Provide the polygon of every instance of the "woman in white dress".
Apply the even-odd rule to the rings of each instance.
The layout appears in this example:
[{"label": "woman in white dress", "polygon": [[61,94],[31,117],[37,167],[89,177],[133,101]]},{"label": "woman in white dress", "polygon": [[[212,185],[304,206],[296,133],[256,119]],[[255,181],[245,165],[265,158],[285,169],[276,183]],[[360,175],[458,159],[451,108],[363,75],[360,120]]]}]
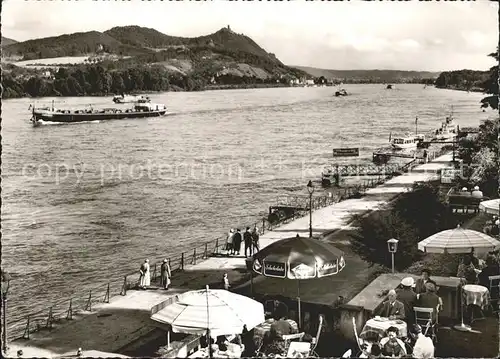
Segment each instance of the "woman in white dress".
[{"label": "woman in white dress", "polygon": [[149,261],[147,258],[144,263],[142,265],[140,271],[141,276],[140,277],[140,282],[139,287],[143,289],[145,289],[150,286],[150,270]]}]

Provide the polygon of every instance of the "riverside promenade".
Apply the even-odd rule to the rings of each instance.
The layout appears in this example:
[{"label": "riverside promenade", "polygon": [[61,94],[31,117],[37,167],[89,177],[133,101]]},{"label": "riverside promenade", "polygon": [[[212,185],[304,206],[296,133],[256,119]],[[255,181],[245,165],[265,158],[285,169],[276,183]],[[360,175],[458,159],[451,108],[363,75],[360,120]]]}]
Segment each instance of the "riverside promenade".
[{"label": "riverside promenade", "polygon": [[[30,334],[30,339],[19,339],[9,343],[8,357],[15,357],[17,349],[22,349],[25,357],[73,357],[80,346],[84,352],[92,350],[111,353],[122,353],[130,344],[158,331],[150,318],[152,307],[166,301],[175,295],[194,289],[202,289],[206,285],[220,282],[223,273],[228,273],[231,283],[241,282],[248,278],[244,256],[235,257],[215,256],[193,265],[185,267],[184,271],[175,273],[172,279],[172,287],[167,291],[154,287],[148,290],[128,290],[125,296],[113,296],[108,303],[100,303],[92,307],[92,312],[83,312],[73,316],[74,320],[65,320],[53,324],[52,329],[43,330]],[[377,187],[367,190],[362,198],[344,200],[313,212],[312,218],[313,236],[327,240],[334,237],[335,233],[351,228],[353,216],[367,214],[383,207],[400,194],[409,191],[415,182],[424,182],[439,179],[438,171],[451,166],[452,155],[449,153],[436,158],[432,162],[417,166],[410,172],[391,179]],[[299,234],[308,236],[309,216],[304,216],[260,236],[260,244],[262,248],[278,240]],[[304,300],[314,300],[315,292],[304,290]],[[330,297],[324,296],[324,303],[331,302]],[[343,272],[350,266],[348,262]],[[351,286],[349,282],[343,286]],[[109,357],[117,356],[110,353]],[[107,356],[101,353],[100,357]]]}]

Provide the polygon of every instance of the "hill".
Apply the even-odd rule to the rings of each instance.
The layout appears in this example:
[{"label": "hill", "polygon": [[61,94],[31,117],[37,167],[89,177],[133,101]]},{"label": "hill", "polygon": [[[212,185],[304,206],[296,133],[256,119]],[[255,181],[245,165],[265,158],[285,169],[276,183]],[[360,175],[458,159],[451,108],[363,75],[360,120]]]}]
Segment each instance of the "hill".
[{"label": "hill", "polygon": [[11,44],[3,48],[3,68],[7,69],[6,64],[10,63],[4,83],[4,97],[37,96],[63,96],[102,95],[110,93],[179,90],[199,90],[217,88],[288,86],[292,80],[310,78],[305,72],[285,65],[273,54],[267,52],[247,36],[233,32],[229,26],[209,35],[189,38],[170,36],[151,28],[135,26],[123,26],[110,29],[104,32],[90,31],[32,40]]},{"label": "hill", "polygon": [[95,31],[90,31],[45,38],[29,40],[8,45],[3,48],[2,57],[21,57],[22,60],[26,60],[61,57],[78,56],[103,52],[118,54],[135,55],[152,52],[142,47],[140,48],[121,43],[121,42],[106,34]]},{"label": "hill", "polygon": [[1,39],[1,45],[2,47],[7,46],[13,44],[18,42],[12,39],[8,38],[2,36]]},{"label": "hill", "polygon": [[295,67],[315,77],[320,77],[322,76],[333,81],[352,82],[373,82],[392,83],[411,82],[424,79],[434,79],[438,77],[440,72],[414,71],[388,70],[338,70],[322,69],[310,67],[296,66]]},{"label": "hill", "polygon": [[276,76],[281,77],[286,75],[290,77],[307,76],[304,72],[287,67],[272,54],[268,53],[247,36],[233,32],[229,27],[221,29],[215,33],[203,36],[190,38],[170,36],[162,33],[154,29],[136,26],[125,26],[113,28],[102,33],[96,31],[84,32],[26,41],[5,46],[3,50],[3,57],[19,60],[29,60],[88,55],[91,58],[100,57],[105,60],[106,55],[117,55],[127,59],[117,62],[116,67],[125,67],[149,64],[160,64],[170,71],[185,74],[200,73],[206,76],[254,77],[263,80]]}]

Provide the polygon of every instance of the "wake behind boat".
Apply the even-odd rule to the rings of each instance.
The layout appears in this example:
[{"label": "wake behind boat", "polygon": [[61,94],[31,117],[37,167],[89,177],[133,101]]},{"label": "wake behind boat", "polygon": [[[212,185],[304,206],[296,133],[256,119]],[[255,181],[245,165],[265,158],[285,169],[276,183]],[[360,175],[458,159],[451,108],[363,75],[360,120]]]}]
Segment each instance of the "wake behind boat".
[{"label": "wake behind boat", "polygon": [[32,105],[32,115],[31,122],[35,127],[41,124],[41,121],[46,122],[66,123],[85,122],[134,118],[160,117],[166,114],[167,110],[166,106],[162,104],[156,104],[149,102],[141,102],[132,108],[124,110],[115,108],[93,109],[69,110],[57,109],[53,106],[50,108],[46,107],[42,108],[36,108]]}]

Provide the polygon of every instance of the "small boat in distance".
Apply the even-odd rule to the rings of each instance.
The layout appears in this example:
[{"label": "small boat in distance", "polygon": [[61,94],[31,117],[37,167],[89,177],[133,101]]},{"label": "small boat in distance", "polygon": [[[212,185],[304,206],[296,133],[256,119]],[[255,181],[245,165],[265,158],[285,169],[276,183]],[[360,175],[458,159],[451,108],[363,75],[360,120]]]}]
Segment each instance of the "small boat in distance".
[{"label": "small boat in distance", "polygon": [[136,103],[134,107],[125,110],[114,108],[95,109],[91,108],[76,110],[68,110],[56,109],[53,104],[52,107],[36,108],[30,105],[32,109],[32,115],[31,122],[35,128],[44,122],[63,123],[88,122],[94,121],[113,120],[136,118],[159,117],[165,115],[167,111],[166,105],[160,104],[156,104],[148,102]]},{"label": "small boat in distance", "polygon": [[386,87],[386,89],[393,89],[396,87],[394,85],[390,84],[389,83]]},{"label": "small boat in distance", "polygon": [[337,97],[342,96],[348,96],[348,94],[346,90],[342,88],[340,89],[335,92],[335,96]]},{"label": "small boat in distance", "polygon": [[133,103],[141,101],[150,101],[148,97],[145,97],[141,95],[138,96],[134,95],[130,95],[120,94],[122,95],[114,96],[113,98],[113,102],[118,104],[129,103]]}]

